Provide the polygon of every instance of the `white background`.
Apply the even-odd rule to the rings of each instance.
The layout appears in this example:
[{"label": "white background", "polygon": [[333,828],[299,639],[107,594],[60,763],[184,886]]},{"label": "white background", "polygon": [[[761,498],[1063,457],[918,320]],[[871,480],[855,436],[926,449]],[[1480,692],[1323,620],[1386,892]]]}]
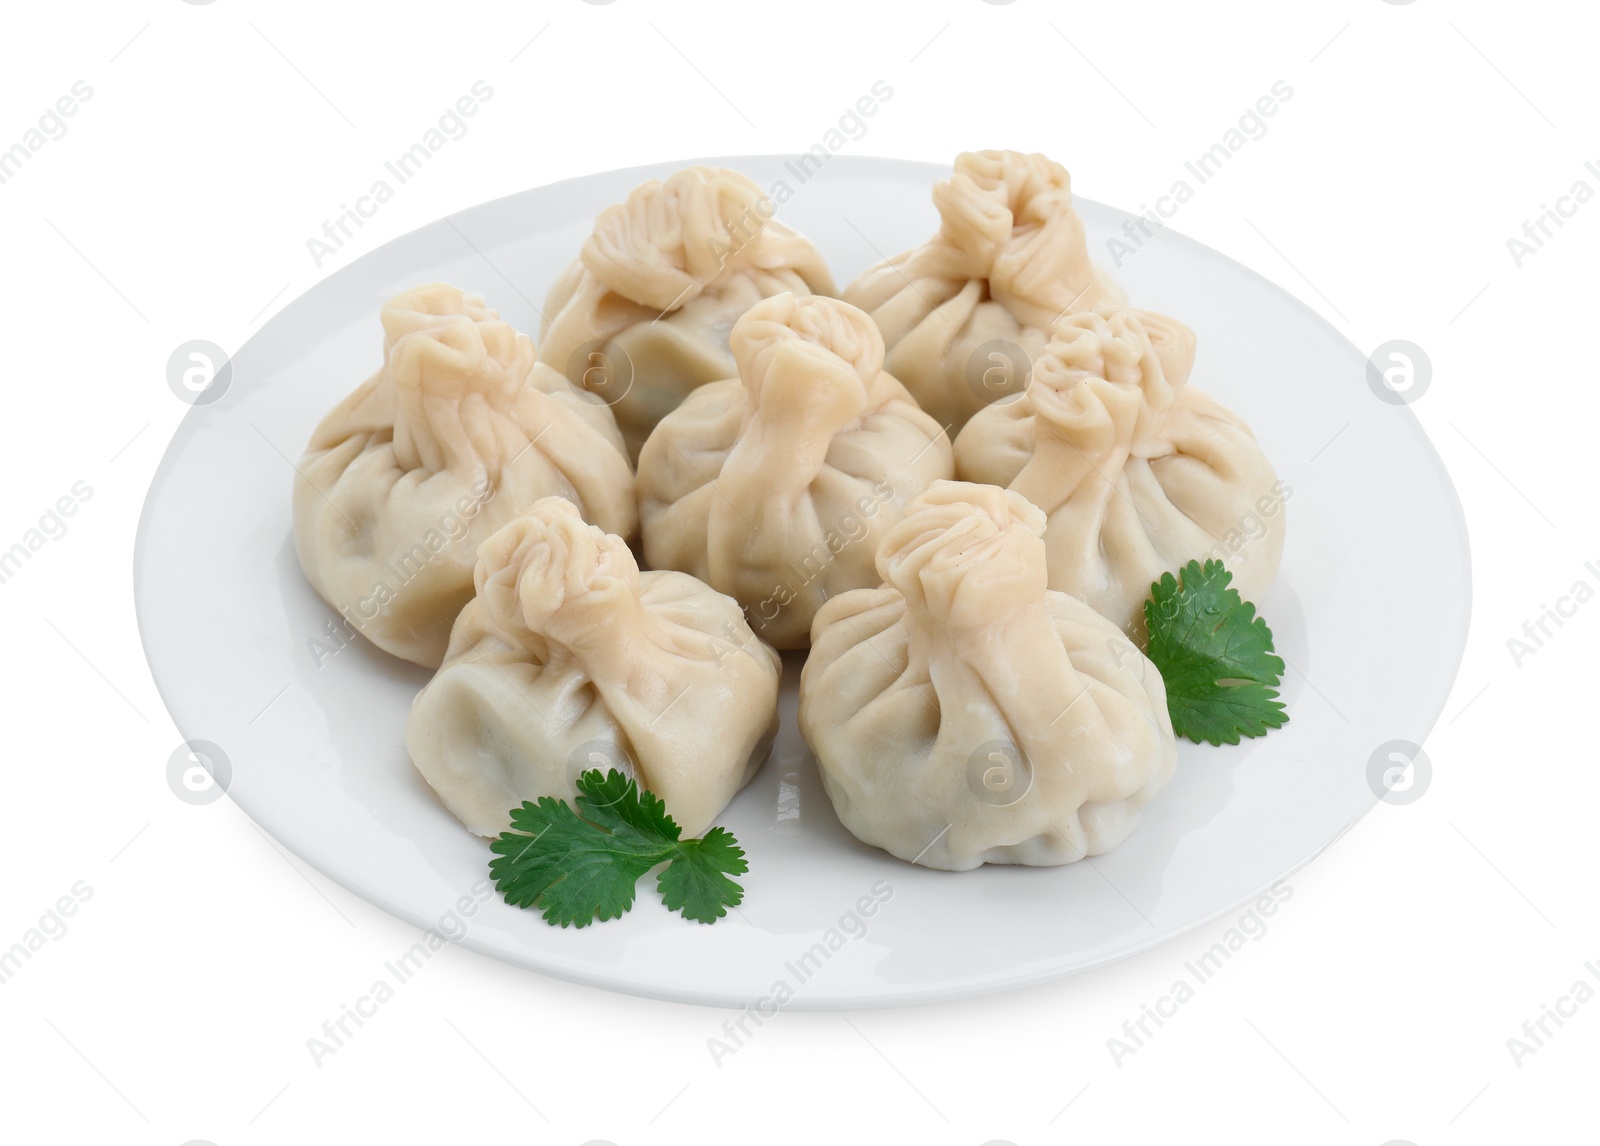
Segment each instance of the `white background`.
[{"label": "white background", "polygon": [[[13,942],[79,880],[93,895],[0,992],[0,1133],[10,1140],[217,1143],[473,1140],[638,1144],[691,1141],[984,1143],[1222,1141],[1373,1144],[1578,1140],[1600,1046],[1600,1002],[1583,1003],[1536,1053],[1515,1060],[1506,1042],[1600,961],[1600,913],[1594,892],[1593,648],[1600,606],[1585,607],[1519,668],[1506,642],[1600,561],[1591,500],[1599,204],[1587,204],[1519,268],[1505,242],[1600,162],[1589,6],[1350,2],[1137,5],[752,3],[354,3],[131,0],[8,8],[0,73],[0,149],[11,146],[79,79],[94,94],[0,191],[6,381],[0,549],[81,480],[94,494],[0,593],[8,682],[7,792],[0,818],[0,948]],[[1132,209],[1155,200],[1278,79],[1294,97],[1171,224],[1263,272],[1328,317],[1364,351],[1399,337],[1426,348],[1435,377],[1415,408],[1453,473],[1474,535],[1474,630],[1455,693],[1427,746],[1434,776],[1419,801],[1379,808],[1291,883],[1294,896],[1255,940],[1133,1056],[1114,1062],[1106,1044],[1222,933],[1227,921],[1122,964],[1040,989],[957,1004],[855,1014],[783,1014],[719,1069],[705,1050],[723,1012],[605,995],[449,948],[334,1057],[314,1066],[305,1041],[416,938],[413,931],[286,857],[228,801],[190,807],[168,791],[164,764],[179,740],[146,670],[130,605],[132,537],[148,481],[184,407],[166,387],[168,354],[195,337],[235,349],[289,300],[365,251],[443,214],[535,184],[642,162],[809,148],[879,78],[895,93],[848,152],[942,161],[976,146],[1041,150],[1069,165],[1079,194]],[[305,243],[479,78],[495,90],[469,128],[320,268]],[[1378,647],[1372,657],[1428,661],[1430,649]],[[1402,576],[1374,549],[1365,576]]]}]

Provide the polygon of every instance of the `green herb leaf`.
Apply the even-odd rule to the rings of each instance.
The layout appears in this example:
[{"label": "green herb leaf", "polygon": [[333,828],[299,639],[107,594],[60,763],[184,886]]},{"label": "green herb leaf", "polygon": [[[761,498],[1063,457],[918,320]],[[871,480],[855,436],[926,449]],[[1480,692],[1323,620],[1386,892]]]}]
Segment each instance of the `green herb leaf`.
[{"label": "green herb leaf", "polygon": [[1230,584],[1233,576],[1220,561],[1210,560],[1203,565],[1193,560],[1180,571],[1181,580],[1167,573],[1152,586],[1152,598],[1144,605],[1149,634],[1147,654],[1164,678],[1170,715],[1176,733],[1197,743],[1238,744],[1241,737],[1259,737],[1289,721],[1275,686],[1280,683],[1285,662],[1275,654],[1271,630]]},{"label": "green herb leaf", "polygon": [[681,912],[686,918],[709,924],[725,915],[727,908],[742,902],[743,889],[727,876],[741,874],[748,870],[743,851],[732,834],[720,827],[714,827],[703,838],[682,843],[674,860],[658,877],[658,888],[668,909]]},{"label": "green herb leaf", "polygon": [[743,852],[730,832],[714,827],[703,839],[680,841],[681,830],[658,797],[613,768],[603,776],[597,769],[582,773],[577,782],[576,808],[548,796],[512,810],[512,829],[492,841],[490,871],[507,902],[518,907],[540,907],[544,919],[552,925],[583,927],[595,920],[617,919],[634,905],[636,882],[654,866],[668,860],[657,885],[668,907],[702,923],[714,922],[742,900],[743,889],[727,876],[748,871]]}]

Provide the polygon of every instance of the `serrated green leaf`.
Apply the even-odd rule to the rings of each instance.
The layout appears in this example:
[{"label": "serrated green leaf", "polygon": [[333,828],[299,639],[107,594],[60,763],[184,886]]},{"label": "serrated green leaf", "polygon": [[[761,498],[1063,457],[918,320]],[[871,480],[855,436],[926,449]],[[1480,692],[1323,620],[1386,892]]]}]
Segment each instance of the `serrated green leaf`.
[{"label": "serrated green leaf", "polygon": [[1175,731],[1197,743],[1204,742],[1217,746],[1223,744],[1238,744],[1242,736],[1252,737],[1264,735],[1267,730],[1283,726],[1289,719],[1275,689],[1252,682],[1237,685],[1202,687],[1189,695],[1174,699],[1169,692],[1168,705]]},{"label": "serrated green leaf", "polygon": [[1176,577],[1169,573],[1153,584],[1151,598],[1144,606],[1149,636],[1147,654],[1163,676],[1174,732],[1198,743],[1237,744],[1241,737],[1257,737],[1286,723],[1289,718],[1274,686],[1279,685],[1285,662],[1275,654],[1272,634],[1251,603],[1244,601],[1231,585],[1232,575],[1220,561],[1189,562]]},{"label": "serrated green leaf", "polygon": [[655,794],[639,788],[634,780],[613,769],[603,776],[598,770],[585,771],[578,779],[576,803],[578,811],[584,818],[613,832],[624,832],[661,846],[679,840],[681,829],[667,812],[664,804]]},{"label": "serrated green leaf", "polygon": [[669,907],[701,922],[712,922],[742,898],[742,889],[726,876],[748,870],[734,836],[718,827],[701,840],[680,841],[681,830],[660,799],[618,771],[591,770],[578,777],[575,807],[547,796],[511,812],[512,828],[491,842],[490,871],[502,896],[513,906],[538,907],[548,924],[581,927],[595,921],[620,917],[633,907],[638,879],[656,865],[669,861],[658,883]]},{"label": "serrated green leaf", "polygon": [[716,826],[701,839],[688,841],[680,845],[671,863],[658,876],[658,889],[667,907],[690,919],[709,924],[726,915],[727,908],[737,906],[743,899],[743,888],[727,876],[731,874],[742,874],[748,870],[743,851],[733,836],[724,829]]}]

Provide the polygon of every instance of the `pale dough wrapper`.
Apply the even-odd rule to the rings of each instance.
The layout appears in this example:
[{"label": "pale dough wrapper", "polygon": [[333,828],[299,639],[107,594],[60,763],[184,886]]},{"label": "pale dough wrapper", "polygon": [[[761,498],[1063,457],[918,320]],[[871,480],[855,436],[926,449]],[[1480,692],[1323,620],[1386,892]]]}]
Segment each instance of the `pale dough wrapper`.
[{"label": "pale dough wrapper", "polygon": [[1245,600],[1260,603],[1276,575],[1285,541],[1287,492],[1244,421],[1186,382],[1194,358],[1194,334],[1175,319],[1106,302],[1089,312],[1065,316],[1057,323],[1024,394],[983,409],[955,440],[957,478],[1003,486],[1020,493],[1045,512],[1049,584],[1086,602],[1142,645],[1147,634],[1143,608],[1154,581],[1194,560],[1220,559],[1233,574],[1233,585]]},{"label": "pale dough wrapper", "polygon": [[443,658],[452,623],[473,592],[473,565],[480,542],[542,497],[559,494],[574,501],[586,517],[609,531],[631,537],[637,525],[631,472],[611,411],[549,368],[536,365],[532,342],[505,322],[477,296],[438,282],[398,294],[383,307],[384,366],[329,412],[315,430],[298,467],[293,500],[294,536],[301,566],[315,590],[375,645],[396,656],[433,668]]},{"label": "pale dough wrapper", "polygon": [[654,426],[697,387],[735,374],[727,338],[738,316],[762,299],[781,292],[835,294],[834,283],[821,254],[809,240],[772,218],[772,201],[746,176],[728,169],[693,165],[662,181],[650,180],[601,213],[581,253],[553,285],[546,300],[539,358],[611,404],[633,460]]},{"label": "pale dough wrapper", "polygon": [[991,150],[958,155],[951,178],[936,185],[932,197],[942,219],[938,233],[926,243],[871,268],[845,290],[844,299],[872,314],[888,346],[886,369],[905,384],[922,407],[954,436],[983,405],[1023,388],[1029,365],[1044,348],[1052,322],[1064,313],[1091,308],[1103,300],[1124,298],[1119,287],[1089,259],[1083,224],[1073,206],[1068,171],[1043,155]]},{"label": "pale dough wrapper", "polygon": [[736,603],[686,574],[640,571],[626,542],[584,522],[574,505],[559,498],[547,498],[494,534],[480,548],[475,574],[476,594],[457,619],[443,666],[413,703],[405,738],[413,762],[447,807],[473,832],[487,837],[507,830],[512,809],[545,795],[571,801],[581,772],[619,768],[662,799],[686,838],[701,836],[764,760],[776,735],[780,659],[749,630]]},{"label": "pale dough wrapper", "polygon": [[940,481],[908,505],[903,519],[884,540],[876,560],[886,585],[836,596],[819,610],[801,683],[799,721],[839,818],[856,837],[908,861],[939,869],[968,870],[984,863],[1057,865],[1108,852],[1135,830],[1144,805],[1171,779],[1177,752],[1160,673],[1114,626],[1078,600],[1047,588],[1042,513],[1021,496],[992,486]]},{"label": "pale dough wrapper", "polygon": [[738,600],[759,636],[779,648],[806,648],[815,612],[831,595],[879,584],[873,561],[881,537],[899,520],[906,500],[953,473],[951,445],[938,424],[920,410],[902,385],[882,369],[884,350],[880,333],[865,313],[832,298],[781,294],[751,307],[733,328],[730,342],[740,376],[701,387],[655,428],[640,457],[637,482],[646,564],[689,572]]}]

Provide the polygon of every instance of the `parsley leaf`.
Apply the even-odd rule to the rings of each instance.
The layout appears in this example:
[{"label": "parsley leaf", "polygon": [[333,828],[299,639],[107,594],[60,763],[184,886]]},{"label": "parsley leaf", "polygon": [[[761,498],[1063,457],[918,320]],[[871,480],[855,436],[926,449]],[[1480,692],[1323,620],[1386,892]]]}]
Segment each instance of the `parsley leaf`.
[{"label": "parsley leaf", "polygon": [[726,914],[726,908],[740,903],[743,895],[742,887],[727,876],[741,874],[748,870],[743,851],[732,834],[720,827],[714,827],[701,840],[691,841],[696,846],[680,851],[674,861],[659,875],[658,888],[667,907],[701,923],[710,923]]},{"label": "parsley leaf", "polygon": [[618,918],[633,907],[637,880],[658,864],[668,862],[657,883],[667,907],[703,924],[713,922],[742,900],[744,889],[727,877],[748,871],[743,851],[725,828],[714,828],[702,839],[680,840],[681,830],[658,797],[613,768],[603,776],[597,769],[582,773],[577,782],[576,807],[547,796],[512,810],[512,828],[492,841],[490,871],[506,901],[514,906],[541,908],[544,920],[553,925],[583,927],[594,921]]},{"label": "parsley leaf", "polygon": [[1149,634],[1147,654],[1165,679],[1169,712],[1176,733],[1197,743],[1238,744],[1241,736],[1256,737],[1285,724],[1289,718],[1274,686],[1279,685],[1285,662],[1275,654],[1271,632],[1250,602],[1245,602],[1231,585],[1232,575],[1220,561],[1210,560],[1203,566],[1193,560],[1180,571],[1181,581],[1168,572],[1152,586],[1152,598],[1144,605]]}]

